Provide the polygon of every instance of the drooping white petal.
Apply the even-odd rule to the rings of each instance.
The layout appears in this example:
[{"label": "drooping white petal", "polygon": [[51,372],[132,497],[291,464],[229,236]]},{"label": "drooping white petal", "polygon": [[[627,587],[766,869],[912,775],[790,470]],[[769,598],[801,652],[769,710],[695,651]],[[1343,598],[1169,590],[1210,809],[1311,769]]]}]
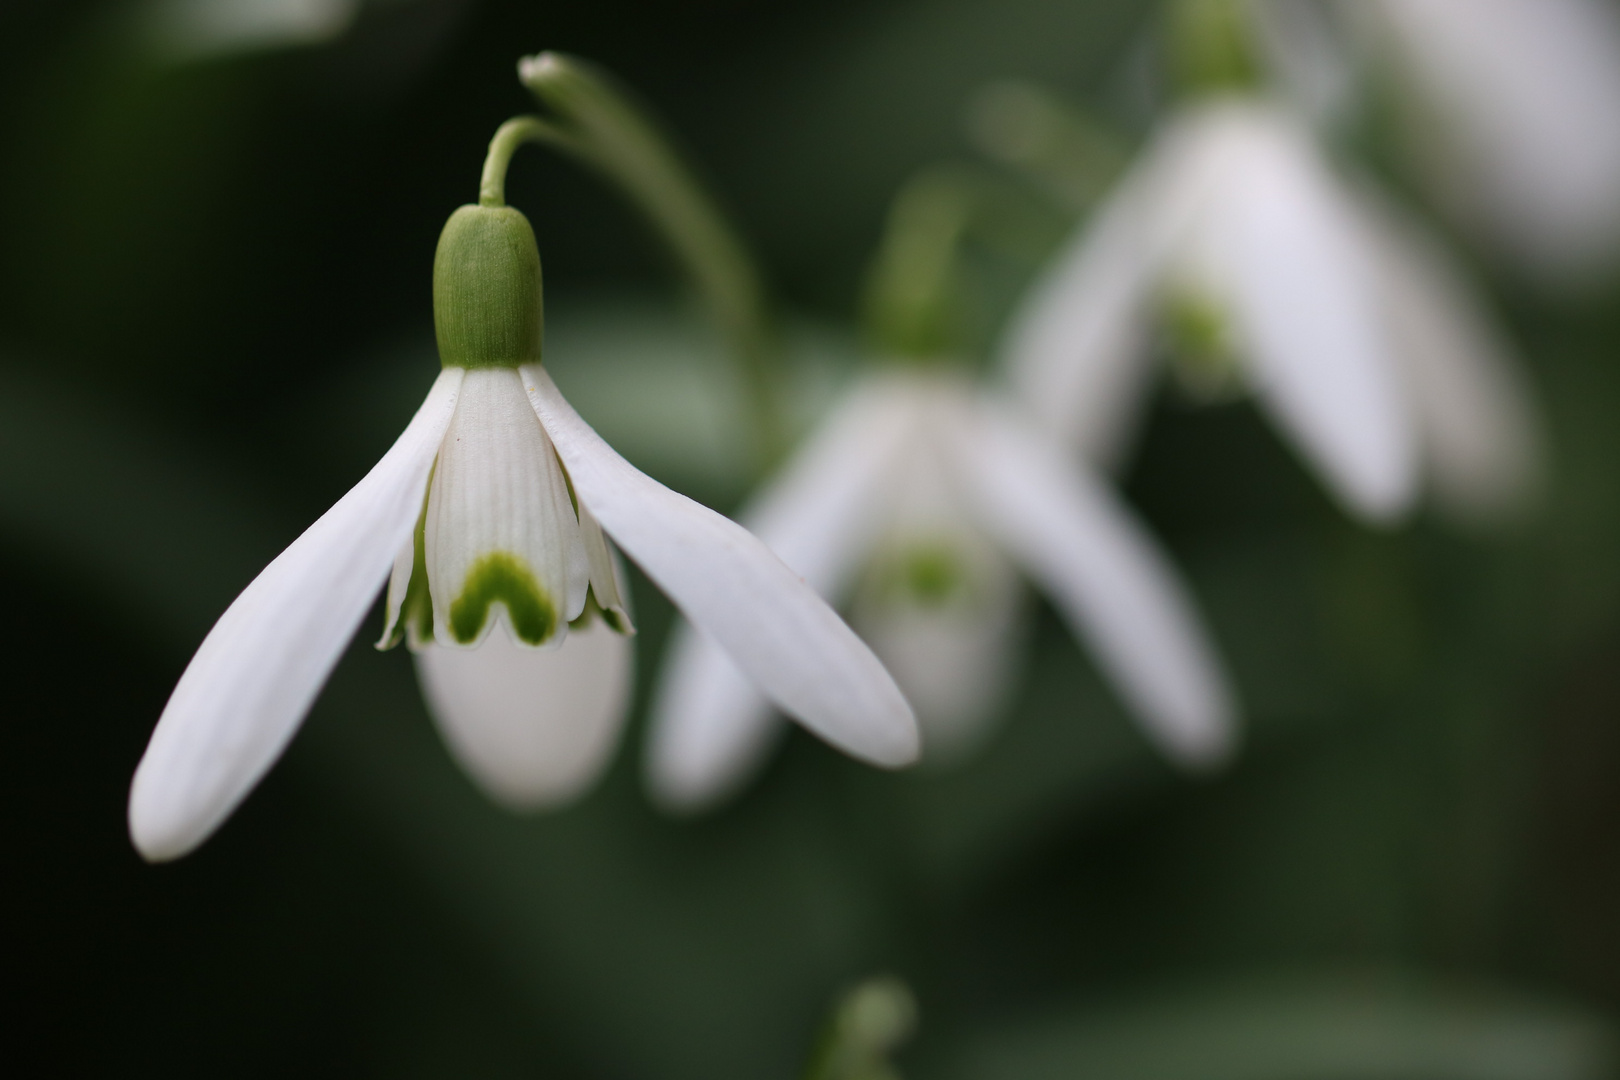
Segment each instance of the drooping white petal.
[{"label": "drooping white petal", "polygon": [[131,837],[143,856],[154,861],[178,858],[206,838],[230,813],[284,749],[388,574],[389,562],[408,539],[419,515],[428,475],[455,407],[464,372],[451,368],[442,372],[405,432],[366,476],[283,552],[241,594],[210,631],[172,693],[134,777],[128,806]]},{"label": "drooping white petal", "polygon": [[1445,194],[1488,233],[1536,268],[1556,275],[1585,270],[1594,260],[1611,255],[1620,234],[1620,103],[1620,16],[1603,0],[1385,0],[1346,6],[1370,21],[1394,49],[1408,83],[1422,94],[1427,110],[1414,117],[1413,142]]},{"label": "drooping white petal", "polygon": [[1351,205],[1304,132],[1281,113],[1261,105],[1225,105],[1230,169],[1224,179],[1218,209],[1209,216],[1191,251],[1194,274],[1228,305],[1240,353],[1250,362],[1255,389],[1263,405],[1349,508],[1372,521],[1387,521],[1407,511],[1417,491],[1418,461],[1416,442],[1402,398],[1392,352],[1378,313],[1376,288]]},{"label": "drooping white petal", "polygon": [[926,759],[939,763],[961,759],[980,742],[1008,690],[1018,644],[1020,584],[1015,570],[964,506],[951,443],[964,425],[971,423],[976,395],[971,383],[956,371],[909,372],[902,385],[916,418],[896,459],[882,535],[865,568],[851,614],[852,623],[890,671],[917,712]]},{"label": "drooping white petal", "polygon": [[1364,200],[1365,231],[1375,259],[1382,300],[1429,468],[1439,496],[1450,509],[1465,518],[1484,519],[1515,511],[1531,496],[1540,474],[1540,438],[1529,392],[1500,332],[1465,287],[1462,277],[1437,244],[1382,203]]},{"label": "drooping white petal", "polygon": [[1090,643],[1101,667],[1159,745],[1176,760],[1193,767],[1218,763],[1230,753],[1236,737],[1233,698],[1189,597],[1158,546],[1105,487],[1077,468],[1062,451],[1027,431],[1028,421],[987,404],[956,432],[953,446],[967,494],[983,525],[1053,601],[1076,633]]},{"label": "drooping white petal", "polygon": [[1196,119],[1171,126],[1031,289],[1011,322],[1001,349],[1001,361],[1032,415],[1090,460],[1106,464],[1115,463],[1131,433],[1138,400],[1148,381],[1147,319],[1155,287],[1173,251],[1192,226],[1207,198],[1214,150],[1202,123]]},{"label": "drooping white petal", "polygon": [[[738,516],[738,520],[821,596],[835,603],[848,588],[882,520],[898,448],[915,433],[904,379],[866,378],[852,390],[773,481]],[[684,625],[677,629],[654,696],[647,759],[648,784],[655,797],[670,808],[693,808],[719,800],[739,787],[773,744],[778,718],[768,699],[712,640]]]},{"label": "drooping white petal", "polygon": [[548,437],[537,421],[518,372],[507,368],[469,370],[435,470],[424,523],[424,545],[437,642],[447,648],[474,644],[499,620],[520,640],[532,645],[560,643],[567,633],[567,622],[583,610],[588,572],[576,518],[563,474]]},{"label": "drooping white petal", "polygon": [[530,810],[564,803],[584,791],[608,763],[627,714],[632,683],[634,652],[632,641],[597,619],[571,633],[560,648],[540,650],[515,644],[504,627],[491,631],[476,648],[444,648],[432,645],[413,653],[428,707],[454,757],[492,799],[514,810]]},{"label": "drooping white petal", "polygon": [[620,457],[570,407],[542,368],[526,366],[522,371],[536,411],[568,469],[579,498],[620,546],[697,626],[709,634],[779,707],[843,750],[878,764],[897,767],[915,759],[919,741],[912,712],[882,665],[827,604],[744,528],[651,480]]},{"label": "drooping white petal", "polygon": [[655,695],[646,753],[646,780],[651,796],[670,811],[695,811],[717,803],[737,792],[762,765],[785,729],[773,705],[723,648],[684,620],[674,629]]}]

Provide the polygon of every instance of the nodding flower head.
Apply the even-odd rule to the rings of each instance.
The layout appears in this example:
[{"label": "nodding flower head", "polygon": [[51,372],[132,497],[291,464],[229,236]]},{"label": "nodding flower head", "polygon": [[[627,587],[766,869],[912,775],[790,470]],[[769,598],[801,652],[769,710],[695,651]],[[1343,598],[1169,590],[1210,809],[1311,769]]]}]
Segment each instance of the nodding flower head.
[{"label": "nodding flower head", "polygon": [[528,221],[486,191],[485,204],[457,209],[444,230],[434,267],[434,302],[443,369],[408,428],[371,472],[261,573],[215,624],[175,688],[134,777],[128,811],[132,839],[149,860],[175,859],[201,843],[232,811],[285,748],[386,578],[389,587],[382,647],[407,639],[414,650],[430,706],[455,755],[493,796],[515,807],[558,801],[584,788],[612,751],[628,697],[630,624],[612,544],[616,542],[766,697],[837,745],[878,765],[903,766],[917,754],[918,735],[910,708],[876,657],[808,586],[743,528],[649,479],[613,451],[575,412],[540,365],[542,310],[540,259]]}]

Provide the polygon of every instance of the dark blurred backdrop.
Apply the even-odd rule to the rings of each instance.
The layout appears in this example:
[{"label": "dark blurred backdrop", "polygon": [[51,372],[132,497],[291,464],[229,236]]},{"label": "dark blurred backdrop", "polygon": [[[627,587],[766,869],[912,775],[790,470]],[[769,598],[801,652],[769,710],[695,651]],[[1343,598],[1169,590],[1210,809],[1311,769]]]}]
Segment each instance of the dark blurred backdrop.
[{"label": "dark blurred backdrop", "polygon": [[[897,971],[918,991],[924,1024],[901,1064],[913,1076],[1129,1074],[1128,1032],[1192,1047],[1156,1075],[1270,1075],[1264,1067],[1210,1073],[1196,1017],[1214,1015],[1228,1037],[1371,1014],[1443,1042],[1524,1032],[1525,1076],[1588,1076],[1620,1003],[1620,362],[1615,290],[1555,301],[1477,266],[1527,358],[1550,417],[1557,478],[1540,515],[1502,536],[1462,536],[1426,519],[1384,536],[1345,521],[1245,405],[1193,411],[1167,395],[1157,407],[1126,491],[1188,569],[1248,703],[1248,745],[1225,775],[1191,781],[1159,762],[1051,613],[1042,611],[1023,689],[986,754],[952,773],[875,774],[796,732],[763,779],[733,805],[695,822],[661,818],[639,790],[639,720],[606,782],[568,811],[516,820],[483,801],[445,756],[417,698],[406,657],[357,642],[287,757],[213,841],[177,865],[144,866],[126,841],[122,809],[134,763],[188,654],[237,589],[376,460],[433,376],[429,270],[439,228],[453,207],[472,200],[485,143],[501,119],[533,108],[513,74],[519,55],[557,48],[606,64],[669,124],[755,244],[786,311],[844,335],[890,193],[917,166],[967,153],[960,121],[971,91],[989,78],[1028,77],[1088,105],[1130,141],[1145,129],[1134,74],[1155,7],[1144,0],[732,0],[549,2],[422,0],[369,3],[336,41],[161,66],[142,51],[127,4],[10,0],[0,7],[0,556],[0,650],[7,1071],[14,1075],[792,1077],[834,992],[871,970]],[[507,190],[537,227],[554,323],[617,303],[669,311],[670,334],[692,333],[668,259],[617,195],[566,161],[525,150]],[[641,696],[671,618],[666,602],[637,578]],[[725,510],[743,489],[642,453],[640,465]],[[1380,1075],[1456,1075],[1393,1065]]]}]

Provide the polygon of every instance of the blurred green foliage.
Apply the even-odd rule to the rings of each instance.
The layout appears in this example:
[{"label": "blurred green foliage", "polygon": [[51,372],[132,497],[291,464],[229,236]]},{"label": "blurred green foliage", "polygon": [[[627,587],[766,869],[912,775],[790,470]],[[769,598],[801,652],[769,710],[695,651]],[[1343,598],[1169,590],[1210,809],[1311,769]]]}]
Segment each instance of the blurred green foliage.
[{"label": "blurred green foliage", "polygon": [[[1054,617],[1043,612],[1022,690],[985,754],[958,770],[879,775],[796,733],[763,779],[735,804],[698,821],[661,818],[640,792],[637,730],[600,788],[562,813],[516,819],[484,802],[436,743],[404,656],[353,647],[287,758],[216,839],[177,866],[144,867],[123,838],[123,796],[142,745],[189,652],[236,591],[377,458],[434,374],[429,290],[434,240],[447,212],[474,197],[485,143],[501,119],[528,106],[511,68],[518,55],[553,46],[595,58],[633,85],[683,139],[756,243],[795,321],[793,411],[806,424],[851,364],[855,299],[891,193],[917,166],[966,153],[961,118],[975,88],[991,78],[1035,78],[1091,105],[1129,138],[1146,121],[1136,68],[1154,4],[1034,0],[559,5],[441,0],[369,5],[335,44],[155,69],[134,50],[123,5],[31,1],[0,8],[0,574],[14,607],[3,628],[7,906],[8,1058],[77,1074],[686,1077],[798,1076],[832,996],[872,970],[896,971],[915,989],[923,1020],[898,1069],[926,1077],[1598,1077],[1616,1065],[1608,1020],[1619,1010],[1620,793],[1620,324],[1612,288],[1575,303],[1528,295],[1485,267],[1551,417],[1557,480],[1539,514],[1504,536],[1461,536],[1425,519],[1388,536],[1359,529],[1336,512],[1244,404],[1195,411],[1161,394],[1125,489],[1189,571],[1247,702],[1247,746],[1227,774],[1191,781],[1156,759]],[[568,163],[536,154],[513,169],[507,196],[535,222],[550,284],[547,363],[586,416],[651,473],[723,509],[744,495],[746,438],[712,338],[683,310],[665,256],[620,199]],[[642,697],[671,619],[667,603],[636,580]]]}]

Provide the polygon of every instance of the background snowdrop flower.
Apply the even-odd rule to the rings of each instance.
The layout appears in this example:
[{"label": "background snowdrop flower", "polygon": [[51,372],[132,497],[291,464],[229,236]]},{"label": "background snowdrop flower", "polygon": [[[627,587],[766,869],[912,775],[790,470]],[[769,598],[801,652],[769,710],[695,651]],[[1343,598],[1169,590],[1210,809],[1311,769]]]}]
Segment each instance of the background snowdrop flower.
[{"label": "background snowdrop flower", "polygon": [[189,61],[278,47],[321,44],[336,39],[351,26],[362,5],[360,0],[148,0],[136,10],[149,45],[160,57],[175,61]]},{"label": "background snowdrop flower", "polygon": [[[1458,469],[1474,470],[1466,484],[1477,493],[1514,490],[1533,469],[1530,413],[1499,347],[1441,260],[1334,174],[1301,124],[1289,112],[1257,96],[1226,95],[1188,106],[1175,118],[1031,291],[1004,338],[1004,361],[1024,400],[1052,429],[1096,461],[1112,462],[1121,455],[1148,376],[1155,317],[1168,314],[1205,335],[1208,353],[1224,360],[1347,508],[1364,519],[1383,523],[1403,515],[1416,497],[1425,461],[1447,487]],[[1465,427],[1478,453],[1455,454],[1451,436]]]},{"label": "background snowdrop flower", "polygon": [[[497,182],[484,188],[481,205],[458,209],[442,234],[434,270],[435,319],[444,369],[404,434],[370,473],[255,579],[214,626],[177,684],[134,777],[129,806],[130,833],[141,853],[154,861],[184,855],[217,827],[282,752],[386,577],[390,581],[384,642],[412,639],[433,710],[461,762],[508,803],[543,801],[576,791],[600,767],[621,719],[629,662],[610,637],[628,629],[609,536],[716,642],[762,694],[837,745],[878,765],[901,766],[917,755],[917,735],[911,711],[881,664],[827,605],[758,541],[737,525],[656,483],[623,460],[570,407],[539,363],[541,336],[540,263],[532,231],[521,213],[505,206],[499,178],[521,134],[506,126],[491,147]],[[571,637],[570,622],[594,616],[600,622]],[[567,671],[560,694],[550,683]]]},{"label": "background snowdrop flower", "polygon": [[1611,255],[1620,237],[1620,48],[1620,16],[1603,0],[1357,0],[1341,5],[1366,44],[1387,57],[1407,96],[1410,145],[1441,195],[1474,226],[1532,268],[1556,277],[1580,274]]},{"label": "background snowdrop flower", "polygon": [[1442,506],[1460,520],[1481,522],[1497,520],[1521,510],[1536,496],[1543,470],[1545,451],[1534,396],[1505,337],[1439,240],[1365,185],[1357,193],[1364,238],[1373,268],[1381,309],[1418,436],[1426,476]]},{"label": "background snowdrop flower", "polygon": [[[1183,589],[1160,549],[1104,485],[1080,470],[1064,451],[1031,433],[1029,422],[982,396],[965,377],[948,371],[902,368],[864,377],[775,481],[739,517],[825,597],[844,600],[854,593],[853,618],[916,705],[929,751],[957,749],[977,733],[1005,683],[1018,635],[1010,633],[1019,599],[1013,568],[1028,576],[1049,596],[1161,747],[1184,765],[1210,765],[1227,756],[1234,738],[1232,696]],[[754,690],[701,626],[679,630],[657,691],[648,761],[649,780],[658,799],[674,808],[705,804],[733,790],[759,762],[779,727],[769,702]]]}]

